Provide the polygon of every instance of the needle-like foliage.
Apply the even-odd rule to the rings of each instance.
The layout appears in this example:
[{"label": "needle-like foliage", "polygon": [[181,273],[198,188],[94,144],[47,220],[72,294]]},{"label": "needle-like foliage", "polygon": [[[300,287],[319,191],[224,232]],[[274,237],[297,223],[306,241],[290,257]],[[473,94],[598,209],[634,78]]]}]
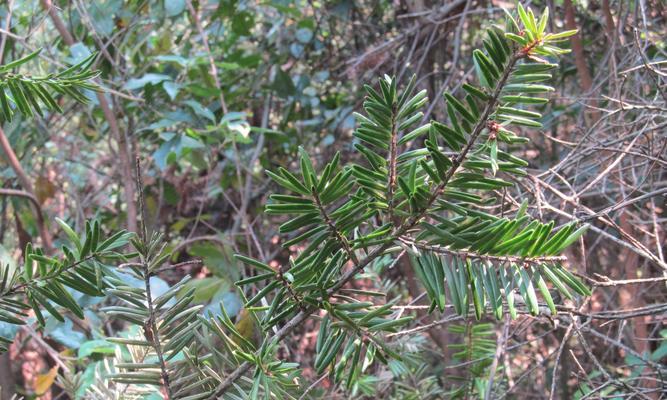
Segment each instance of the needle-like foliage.
[{"label": "needle-like foliage", "polygon": [[38,76],[17,72],[18,68],[39,56],[41,49],[40,49],[22,58],[0,66],[0,122],[10,122],[17,112],[29,118],[35,115],[44,116],[44,111],[61,113],[62,109],[57,100],[57,95],[65,95],[81,103],[86,103],[90,100],[81,90],[99,90],[98,86],[90,81],[99,75],[99,71],[89,69],[96,58],[94,53],[81,61],[57,73]]},{"label": "needle-like foliage", "polygon": [[[102,237],[99,222],[87,223],[85,235],[79,235],[62,220],[57,221],[69,239],[69,244],[62,247],[62,257],[47,256],[39,249],[34,248],[29,244],[25,250],[23,266],[14,269],[9,265],[0,266],[0,321],[16,325],[24,325],[29,314],[27,310],[32,310],[40,326],[45,326],[45,312],[60,321],[64,321],[63,313],[70,312],[79,318],[84,318],[83,310],[72,296],[70,289],[80,293],[92,296],[103,296],[108,285],[105,279],[115,270],[110,263],[126,259],[118,250],[127,244],[132,233],[120,231],[106,238]],[[6,351],[11,341],[0,336],[0,352]]]},{"label": "needle-like foliage", "polygon": [[[423,123],[423,107],[427,102],[426,90],[415,92],[415,77],[402,85],[393,78],[385,75],[376,88],[366,86],[367,96],[354,133],[356,150],[363,156],[364,163],[341,165],[339,153],[318,172],[305,149],[299,152],[300,172],[294,173],[282,168],[268,174],[285,192],[271,195],[266,213],[287,216],[279,231],[285,235],[284,247],[302,246],[288,264],[277,269],[239,254],[238,258],[258,273],[237,283],[242,288],[252,285],[261,287],[245,304],[251,308],[264,300],[268,306],[256,310],[267,336],[264,343],[277,343],[313,313],[322,313],[316,349],[315,370],[351,387],[365,364],[401,358],[400,351],[388,337],[413,319],[392,308],[393,302],[369,301],[366,294],[356,296],[344,286],[383,254],[397,255],[405,249],[410,255],[416,276],[420,279],[432,304],[430,310],[443,312],[450,301],[457,313],[466,317],[471,311],[480,320],[489,311],[499,320],[506,312],[516,318],[519,299],[534,316],[540,312],[540,296],[552,314],[558,312],[551,291],[558,291],[568,298],[589,294],[588,288],[563,266],[562,250],[578,239],[587,227],[571,224],[556,228],[554,222],[543,222],[529,217],[525,203],[514,217],[503,217],[485,212],[483,207],[497,203],[496,194],[526,175],[527,162],[512,154],[512,148],[528,141],[519,130],[541,128],[541,115],[533,106],[548,102],[547,94],[555,89],[546,84],[557,65],[553,61],[565,51],[556,45],[575,32],[546,33],[548,11],[538,19],[519,5],[517,19],[508,13],[506,29],[493,26],[487,30],[482,49],[473,52],[477,80],[464,83],[462,93],[444,93],[448,120]],[[223,382],[217,393],[221,394],[250,367],[261,372],[263,360],[248,355],[247,361]],[[256,380],[251,394],[257,395]]]},{"label": "needle-like foliage", "polygon": [[[265,213],[284,219],[279,228],[285,249],[297,249],[286,264],[276,267],[243,255],[235,256],[253,273],[235,283],[245,299],[246,323],[258,328],[259,338],[252,338],[231,320],[223,306],[217,315],[200,315],[201,306],[192,305],[195,294],[180,282],[159,297],[151,294],[151,279],[170,256],[160,235],[132,237],[131,242],[140,261],[124,264],[123,270],[146,284],[141,289],[130,285],[99,261],[130,240],[130,234],[120,233],[102,242],[98,223],[88,224],[84,240],[63,223],[72,245],[63,249],[66,258],[61,262],[28,247],[25,266],[19,271],[0,270],[0,320],[21,324],[29,307],[43,324],[42,309],[59,319],[61,307],[81,317],[82,311],[66,293],[64,285],[90,295],[108,294],[115,302],[103,309],[107,315],[141,327],[137,337],[109,338],[124,349],[102,372],[108,380],[91,388],[91,396],[122,398],[128,387],[137,389],[138,396],[152,386],[169,399],[240,398],[293,398],[303,385],[298,363],[282,360],[281,343],[309,318],[319,324],[313,365],[314,371],[349,391],[362,386],[365,372],[377,362],[402,366],[405,352],[400,338],[414,328],[414,316],[381,293],[354,289],[347,285],[367,269],[407,253],[430,302],[429,313],[444,312],[449,304],[459,316],[481,319],[488,313],[498,319],[525,311],[535,315],[546,310],[553,315],[558,312],[555,291],[570,299],[591,293],[567,267],[561,252],[581,236],[587,227],[570,224],[556,228],[555,223],[531,218],[524,203],[513,216],[490,213],[499,193],[525,176],[528,163],[512,153],[527,140],[524,131],[541,127],[542,116],[535,106],[547,103],[555,60],[566,51],[556,46],[575,32],[547,33],[548,11],[538,18],[519,4],[517,17],[507,13],[507,27],[490,26],[480,48],[473,52],[476,77],[462,84],[460,92],[444,94],[447,121],[423,121],[428,92],[418,90],[415,76],[403,83],[384,75],[375,87],[367,86],[362,112],[355,115],[358,122],[353,141],[360,163],[345,163],[339,152],[320,169],[303,147],[298,150],[298,172],[282,168],[267,173],[280,189],[270,196]],[[41,78],[30,78],[8,72],[37,54],[0,68],[0,87],[10,88],[1,94],[4,120],[9,120],[16,109],[27,116],[42,109],[37,97],[49,111],[58,109],[46,87],[84,101],[79,89],[90,87],[89,59],[59,74]],[[488,354],[488,326],[470,328],[479,340],[459,349],[459,356],[470,358]]]}]

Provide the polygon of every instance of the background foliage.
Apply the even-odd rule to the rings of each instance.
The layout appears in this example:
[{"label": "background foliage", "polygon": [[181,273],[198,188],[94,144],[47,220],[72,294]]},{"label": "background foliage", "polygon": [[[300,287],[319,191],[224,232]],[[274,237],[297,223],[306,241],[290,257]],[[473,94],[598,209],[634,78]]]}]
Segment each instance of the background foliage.
[{"label": "background foliage", "polygon": [[[395,76],[400,91],[414,74],[414,95],[426,89],[418,125],[451,119],[445,92],[464,102],[466,83],[480,73],[480,54],[492,24],[504,26],[502,6],[515,11],[514,3],[468,1],[149,1],[10,1],[0,8],[1,101],[20,98],[21,88],[44,106],[35,106],[29,96],[0,112],[3,144],[0,161],[0,264],[22,272],[25,284],[34,285],[41,315],[13,303],[29,322],[21,327],[0,321],[0,335],[14,342],[0,360],[2,395],[109,399],[127,395],[127,383],[138,397],[153,393],[165,370],[136,371],[131,364],[156,363],[157,354],[132,341],[154,332],[171,340],[178,330],[143,325],[147,314],[196,324],[202,338],[179,337],[163,356],[173,356],[174,396],[194,381],[207,390],[215,389],[213,372],[223,379],[238,361],[261,345],[260,326],[272,328],[242,306],[265,287],[253,271],[267,264],[271,274],[307,248],[296,241],[285,249],[284,217],[269,194],[286,192],[264,172],[284,168],[296,174],[310,162],[318,175],[335,156],[341,165],[359,165],[349,173],[361,183],[369,163],[354,145],[362,144],[357,113],[368,113],[363,83],[379,90],[377,76]],[[468,319],[449,286],[443,303],[427,274],[440,262],[422,254],[410,265],[409,244],[392,257],[379,257],[346,289],[374,304],[381,304],[372,292],[387,293],[388,306],[378,310],[401,324],[385,326],[390,340],[400,345],[400,361],[389,356],[386,364],[362,360],[359,369],[334,366],[332,375],[325,374],[328,355],[358,358],[358,341],[343,342],[341,323],[324,330],[316,318],[303,322],[279,345],[260,348],[262,357],[285,361],[270,365],[271,376],[284,376],[269,384],[276,396],[400,398],[501,397],[579,398],[628,394],[657,399],[664,384],[665,338],[665,202],[666,16],[661,2],[609,1],[574,3],[569,0],[532,3],[535,11],[550,7],[549,33],[580,28],[580,34],[561,44],[574,52],[560,57],[548,103],[531,106],[534,121],[511,129],[531,142],[509,146],[528,175],[504,187],[475,186],[495,193],[496,203],[479,203],[482,212],[508,218],[527,216],[558,227],[590,224],[589,230],[566,251],[568,269],[594,290],[591,295],[573,301],[551,290],[559,312],[528,295],[507,298],[501,308],[516,300],[516,319],[471,307]],[[31,278],[95,255],[89,271],[68,281],[80,285],[76,292]],[[414,213],[421,206],[416,181],[397,182],[397,215]],[[183,366],[207,362],[193,356],[224,347],[226,360],[200,376],[188,377]],[[482,168],[493,175],[519,171],[486,146]],[[139,156],[144,207],[139,207],[134,159]],[[139,262],[100,245],[110,236],[118,252],[140,252]],[[463,145],[439,139],[447,157]],[[363,304],[341,312],[359,322]],[[395,350],[364,342],[380,357]],[[139,233],[130,249],[122,229]],[[243,254],[262,263],[249,264],[233,254]],[[32,256],[37,270],[21,269]],[[150,297],[157,310],[144,315]],[[60,254],[63,244],[75,250],[72,255]],[[99,286],[112,296],[96,297]],[[297,375],[301,390],[289,387]],[[470,175],[459,184],[474,185]],[[260,300],[253,307],[272,307]],[[183,346],[196,342],[204,349]]]}]

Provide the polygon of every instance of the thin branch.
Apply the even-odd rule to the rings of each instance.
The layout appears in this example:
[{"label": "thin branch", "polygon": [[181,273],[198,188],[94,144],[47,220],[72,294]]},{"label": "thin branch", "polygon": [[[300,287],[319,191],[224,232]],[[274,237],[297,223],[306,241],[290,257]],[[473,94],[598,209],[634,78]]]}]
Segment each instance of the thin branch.
[{"label": "thin branch", "polygon": [[[116,142],[118,147],[119,162],[121,173],[121,180],[126,207],[127,223],[127,228],[129,232],[137,232],[137,213],[134,196],[135,197],[132,173],[131,152],[127,142],[125,134],[120,131],[117,118],[104,93],[98,91],[96,94],[100,107],[107,122],[112,136]],[[55,27],[65,44],[70,47],[74,45],[75,41],[58,14],[55,7],[52,5],[51,0],[42,0],[42,7],[47,10],[52,21]]]},{"label": "thin branch", "polygon": [[425,331],[438,326],[452,322],[464,320],[464,316],[455,315],[451,315],[437,321],[410,329],[404,330],[386,335],[387,338],[389,338],[411,334],[414,334],[420,332]]},{"label": "thin branch", "polygon": [[[159,336],[159,331],[155,320],[156,314],[153,304],[150,279],[151,275],[149,268],[149,262],[142,255],[141,260],[141,265],[144,277],[144,284],[146,292],[146,299],[148,311],[148,319],[145,323],[144,328],[144,333],[146,340],[151,341],[156,353],[160,366],[163,385],[166,391],[166,399],[169,400],[173,397],[169,381],[168,367],[164,359],[163,352]],[[146,224],[144,213],[143,180],[142,180],[140,160],[138,156],[136,159],[136,183],[139,196],[139,209],[142,215],[141,222],[140,237],[143,244],[148,247],[147,239]]]},{"label": "thin branch", "polygon": [[0,196],[10,196],[27,198],[34,206],[38,210],[40,211],[37,215],[38,219],[41,218],[41,205],[37,199],[34,195],[28,192],[23,190],[11,189],[0,188]]},{"label": "thin branch", "polygon": [[510,315],[506,314],[505,321],[502,332],[503,333],[498,336],[496,344],[496,349],[492,363],[489,369],[488,377],[489,376],[484,397],[484,400],[489,400],[492,398],[493,388],[496,372],[498,366],[499,360],[505,351],[505,347],[509,336],[509,327],[511,323]]},{"label": "thin branch", "polygon": [[42,4],[43,8],[47,11],[56,29],[60,35],[62,40],[66,44],[70,46],[76,42],[73,37],[70,33],[66,26],[60,18],[57,12],[57,8],[53,5],[51,0],[42,0]]},{"label": "thin branch", "polygon": [[428,210],[435,201],[443,192],[449,181],[453,177],[460,167],[475,143],[478,137],[486,126],[488,118],[494,110],[501,92],[509,77],[516,62],[525,56],[522,52],[518,52],[512,55],[490,98],[487,103],[483,112],[475,126],[466,145],[456,158],[452,162],[450,169],[445,177],[432,194],[427,204],[421,212],[410,219],[394,236],[399,237],[413,227],[424,217]]},{"label": "thin branch", "polygon": [[395,102],[392,106],[392,110],[391,129],[389,151],[389,172],[387,194],[388,214],[390,222],[392,222],[394,214],[393,202],[394,192],[396,184],[397,174],[397,159],[398,137],[398,133],[396,117],[397,111]]},{"label": "thin branch", "polygon": [[208,57],[211,73],[217,88],[220,92],[219,97],[223,113],[227,114],[228,111],[222,90],[221,83],[218,76],[218,72],[215,59],[212,54],[208,41],[208,36],[202,26],[198,13],[193,6],[191,1],[187,0],[186,4],[191,15],[194,23],[202,39],[203,45]]},{"label": "thin branch", "polygon": [[101,256],[97,253],[93,253],[88,256],[78,261],[66,266],[59,268],[57,275],[53,275],[41,276],[33,277],[31,281],[19,284],[15,286],[6,292],[1,295],[0,297],[8,296],[20,293],[24,288],[35,284],[43,280],[54,279],[59,275],[86,262]]},{"label": "thin branch", "polygon": [[404,236],[397,239],[407,245],[416,247],[418,249],[425,250],[430,252],[464,258],[468,258],[499,262],[510,262],[520,264],[538,264],[554,262],[562,262],[567,261],[567,257],[563,256],[528,257],[514,256],[498,256],[479,254],[471,251],[459,250],[451,250],[443,246],[435,245],[430,245],[425,242],[417,242],[410,238]]},{"label": "thin branch", "polygon": [[650,400],[650,398],[640,392],[635,388],[629,385],[623,381],[612,377],[610,373],[605,369],[595,355],[592,353],[591,348],[587,341],[585,337],[581,332],[580,328],[575,320],[574,327],[576,332],[579,337],[583,349],[589,357],[597,367],[600,372],[609,380],[615,382],[638,395],[644,399]]},{"label": "thin branch", "polygon": [[[32,201],[35,209],[34,211],[37,217],[37,223],[38,227],[45,251],[49,254],[53,251],[53,248],[51,235],[46,226],[43,216],[43,211],[38,201],[36,201],[34,189],[30,179],[23,169],[4,132],[0,125],[0,146],[3,150],[11,167],[28,196],[22,195],[17,191],[12,193],[11,195],[27,197]],[[10,191],[5,193],[9,195]],[[6,191],[11,189],[3,189]]]},{"label": "thin branch", "polygon": [[[352,269],[348,270],[335,284],[326,291],[325,297],[330,296],[339,290],[359,272],[381,255],[399,238],[418,223],[426,214],[429,208],[442,193],[449,181],[458,170],[484,128],[497,103],[499,96],[509,77],[514,66],[518,60],[526,56],[523,52],[518,52],[512,55],[481,115],[471,134],[465,147],[454,161],[443,181],[437,186],[423,211],[407,220],[391,234],[385,243],[377,247],[362,260],[354,265]],[[268,340],[272,342],[280,342],[298,326],[302,324],[317,308],[311,307],[306,310],[302,310],[289,321]],[[214,397],[219,397],[240,377],[251,368],[250,362],[244,362],[231,373],[220,384],[214,393]]]},{"label": "thin branch", "polygon": [[328,373],[324,373],[324,374],[311,384],[302,394],[299,398],[299,400],[305,400],[307,397],[308,393],[314,389],[319,384],[330,375]]},{"label": "thin branch", "polygon": [[667,276],[663,276],[659,277],[651,278],[627,279],[623,280],[613,280],[606,276],[595,273],[593,274],[601,280],[596,280],[587,276],[580,274],[575,274],[588,281],[591,285],[601,287],[609,287],[625,285],[636,284],[655,283],[665,281],[667,281]]},{"label": "thin branch", "polygon": [[323,219],[328,226],[331,232],[342,245],[351,261],[352,260],[355,265],[359,265],[359,261],[354,252],[350,246],[347,239],[344,235],[336,226],[329,216],[324,207],[315,188],[313,188],[312,193],[313,198]]}]

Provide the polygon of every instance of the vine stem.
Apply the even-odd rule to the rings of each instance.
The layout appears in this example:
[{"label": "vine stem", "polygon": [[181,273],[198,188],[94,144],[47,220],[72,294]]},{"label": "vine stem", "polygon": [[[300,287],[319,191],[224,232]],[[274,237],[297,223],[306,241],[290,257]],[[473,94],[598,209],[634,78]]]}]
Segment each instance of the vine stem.
[{"label": "vine stem", "polygon": [[[326,291],[327,297],[337,292],[359,272],[381,255],[397,240],[408,231],[416,226],[419,221],[424,217],[437,198],[441,195],[448,183],[462,164],[486,125],[487,120],[494,110],[500,95],[507,81],[516,62],[528,54],[521,50],[514,53],[510,58],[492,94],[485,107],[483,112],[475,126],[466,145],[456,158],[452,161],[452,165],[440,184],[436,187],[423,210],[407,220],[393,232],[386,242],[376,248],[344,274],[339,281]],[[312,306],[305,310],[302,310],[290,320],[269,339],[269,341],[280,342],[298,326],[302,324],[317,307]],[[212,397],[219,397],[239,378],[253,366],[247,361],[240,365],[222,381]]]}]

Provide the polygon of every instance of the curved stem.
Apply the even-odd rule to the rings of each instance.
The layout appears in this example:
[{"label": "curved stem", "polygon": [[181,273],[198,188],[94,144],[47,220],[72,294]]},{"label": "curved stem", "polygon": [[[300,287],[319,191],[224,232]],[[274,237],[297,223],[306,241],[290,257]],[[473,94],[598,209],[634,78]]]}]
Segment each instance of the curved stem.
[{"label": "curved stem", "polygon": [[44,248],[49,255],[52,252],[53,248],[51,235],[46,226],[43,216],[41,205],[36,200],[33,186],[28,176],[23,169],[4,132],[0,125],[0,145],[7,157],[9,163],[25,192],[28,192],[23,195],[20,191],[8,192],[12,189],[4,189],[5,194],[26,197],[33,202],[37,219],[37,223]]}]

